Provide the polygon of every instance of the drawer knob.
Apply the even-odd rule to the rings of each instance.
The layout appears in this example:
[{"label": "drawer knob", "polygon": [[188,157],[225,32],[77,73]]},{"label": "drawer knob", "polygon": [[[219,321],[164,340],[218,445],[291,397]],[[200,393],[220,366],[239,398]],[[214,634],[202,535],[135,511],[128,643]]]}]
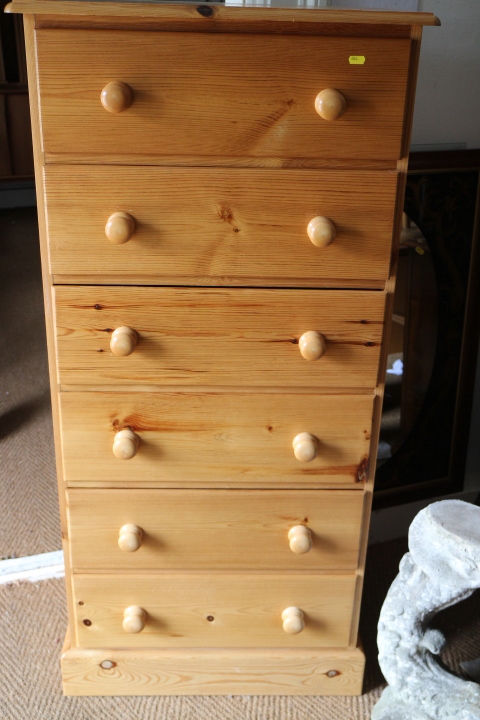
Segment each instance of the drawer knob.
[{"label": "drawer knob", "polygon": [[300,608],[292,606],[287,608],[282,612],[283,630],[288,634],[297,634],[303,631],[305,626],[304,613]]},{"label": "drawer knob", "polygon": [[118,545],[121,550],[125,552],[136,552],[141,547],[143,538],[143,529],[134,524],[125,524],[120,529],[119,534]]},{"label": "drawer knob", "polygon": [[101,92],[101,102],[104,108],[110,113],[117,114],[126,110],[131,105],[133,98],[133,94],[131,88],[126,83],[119,81],[113,81],[106,85]]},{"label": "drawer knob", "polygon": [[322,248],[326,248],[332,243],[336,236],[336,229],[334,223],[329,218],[321,216],[317,216],[310,221],[307,227],[307,233],[310,240],[316,247]]},{"label": "drawer knob", "polygon": [[105,233],[108,240],[114,244],[123,244],[129,241],[134,234],[136,225],[133,216],[125,212],[114,212],[108,219],[105,228]]},{"label": "drawer knob", "polygon": [[307,432],[303,432],[295,436],[292,443],[296,459],[302,462],[310,462],[317,456],[318,450],[318,441],[315,436]]},{"label": "drawer knob", "polygon": [[337,120],[346,110],[346,99],[339,91],[331,88],[327,88],[318,93],[315,100],[315,110],[324,120],[331,121]]},{"label": "drawer knob", "polygon": [[115,330],[112,334],[110,342],[110,348],[113,354],[120,357],[128,356],[133,353],[137,344],[138,336],[135,330],[127,326],[121,326]]},{"label": "drawer knob", "polygon": [[297,554],[303,554],[309,552],[312,547],[312,535],[310,529],[303,525],[298,525],[291,528],[288,533],[289,544],[291,551]]},{"label": "drawer knob", "polygon": [[123,628],[125,632],[134,634],[139,633],[145,628],[147,618],[147,614],[145,610],[138,606],[129,606],[124,610]]},{"label": "drawer knob", "polygon": [[324,338],[318,331],[308,331],[303,333],[299,339],[299,346],[300,352],[303,358],[309,361],[319,360],[325,354],[326,348],[326,343]]},{"label": "drawer knob", "polygon": [[139,444],[139,437],[134,432],[129,429],[124,429],[115,434],[113,446],[113,453],[117,458],[127,460],[133,458],[137,452]]}]

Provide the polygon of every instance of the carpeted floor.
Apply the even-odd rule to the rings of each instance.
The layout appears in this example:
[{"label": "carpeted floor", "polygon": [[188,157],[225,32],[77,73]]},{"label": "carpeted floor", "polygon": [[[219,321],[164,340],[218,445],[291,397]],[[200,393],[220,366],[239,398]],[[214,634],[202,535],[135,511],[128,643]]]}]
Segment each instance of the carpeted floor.
[{"label": "carpeted floor", "polygon": [[[59,658],[66,627],[66,615],[63,579],[0,586],[0,720],[104,720],[221,720],[367,720],[383,686],[383,681],[376,659],[376,625],[381,605],[390,584],[396,575],[399,560],[407,548],[405,539],[370,547],[361,617],[361,634],[367,655],[367,666],[363,696],[354,698],[250,697],[64,698],[61,689]],[[54,465],[41,289],[35,211],[24,210],[0,211],[0,284],[2,295],[0,306],[0,557],[23,556],[60,549],[59,517]],[[471,599],[443,613],[436,623],[446,634],[449,641],[443,660],[448,667],[458,672],[458,662],[480,656],[480,599],[476,593]]]},{"label": "carpeted floor", "polygon": [[0,534],[0,558],[25,556],[60,549],[60,531],[55,474],[43,303],[35,208],[0,211],[0,505],[1,511]]}]

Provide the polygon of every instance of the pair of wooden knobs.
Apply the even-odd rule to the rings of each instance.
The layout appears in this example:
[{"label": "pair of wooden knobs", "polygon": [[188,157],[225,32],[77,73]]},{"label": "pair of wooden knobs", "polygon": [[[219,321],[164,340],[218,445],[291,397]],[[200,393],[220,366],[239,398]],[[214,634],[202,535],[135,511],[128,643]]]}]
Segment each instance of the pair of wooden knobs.
[{"label": "pair of wooden knobs", "polygon": [[[124,244],[130,240],[134,233],[136,228],[136,222],[134,217],[128,213],[124,212],[114,212],[108,219],[105,228],[105,233],[108,240],[114,244]],[[317,216],[310,221],[307,227],[307,234],[312,243],[317,247],[322,248],[326,248],[332,243],[336,236],[336,228],[333,222],[327,217],[321,216]]]},{"label": "pair of wooden knobs", "polygon": [[[138,340],[138,335],[135,330],[127,326],[121,326],[115,330],[112,334],[110,342],[110,348],[113,354],[120,357],[124,357],[132,354],[136,347]],[[316,331],[307,331],[301,335],[298,342],[300,353],[305,360],[314,361],[320,359],[326,353],[326,344],[324,336],[320,333]]]},{"label": "pair of wooden knobs", "polygon": [[[123,552],[136,552],[142,545],[144,534],[142,528],[135,524],[129,524],[122,525],[119,532],[118,545]],[[296,554],[304,554],[310,551],[313,545],[312,534],[309,528],[303,525],[298,525],[291,528],[288,533],[289,546],[292,552]]]},{"label": "pair of wooden knobs", "polygon": [[[117,114],[126,110],[131,106],[133,99],[133,92],[131,88],[127,83],[120,81],[112,81],[105,86],[101,92],[100,98],[104,109],[113,114]],[[347,106],[345,97],[338,90],[331,88],[326,88],[318,93],[315,99],[314,105],[316,111],[321,118],[327,121],[335,121],[344,114]]]},{"label": "pair of wooden knobs", "polygon": [[[128,460],[133,458],[137,453],[140,442],[140,438],[135,432],[128,428],[124,428],[115,434],[112,449],[116,458],[123,460]],[[316,458],[318,453],[319,443],[318,438],[307,432],[302,432],[295,436],[292,443],[295,458],[300,462],[310,462]]]},{"label": "pair of wooden knobs", "polygon": [[[140,606],[133,605],[126,608],[124,612],[124,616],[122,625],[125,632],[135,634],[142,632],[145,628],[148,617],[147,612]],[[299,607],[292,606],[283,610],[281,617],[284,632],[288,634],[298,634],[305,628],[305,620],[303,611]]]}]

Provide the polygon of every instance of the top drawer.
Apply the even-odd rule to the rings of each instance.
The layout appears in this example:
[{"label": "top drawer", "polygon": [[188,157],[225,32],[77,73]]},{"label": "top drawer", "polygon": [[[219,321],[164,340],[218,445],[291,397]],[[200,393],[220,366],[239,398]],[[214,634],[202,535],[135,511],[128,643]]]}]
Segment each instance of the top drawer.
[{"label": "top drawer", "polygon": [[[392,167],[400,155],[410,44],[408,39],[291,36],[62,29],[45,29],[36,31],[43,143],[47,161],[79,158],[94,162],[183,162],[187,164],[248,164],[320,166],[330,161],[343,164],[379,160]],[[315,99],[320,90],[335,88],[346,99],[346,110],[336,121],[326,121],[315,111]],[[115,80],[130,86],[133,100],[128,108],[116,114],[106,111],[99,98],[104,87]],[[350,64],[349,58],[354,55],[365,56],[364,65]]]}]

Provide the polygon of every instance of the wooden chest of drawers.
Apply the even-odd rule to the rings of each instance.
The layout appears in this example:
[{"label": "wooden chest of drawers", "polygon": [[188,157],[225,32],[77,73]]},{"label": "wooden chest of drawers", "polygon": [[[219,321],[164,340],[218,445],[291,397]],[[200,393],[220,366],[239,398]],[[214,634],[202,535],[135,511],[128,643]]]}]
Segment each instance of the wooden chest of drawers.
[{"label": "wooden chest of drawers", "polygon": [[67,575],[70,628],[61,662],[66,694],[349,694],[361,692],[364,656],[356,640],[385,365],[385,335],[389,322],[421,27],[438,21],[431,15],[231,6],[16,0],[8,9],[25,13],[59,481]]}]

